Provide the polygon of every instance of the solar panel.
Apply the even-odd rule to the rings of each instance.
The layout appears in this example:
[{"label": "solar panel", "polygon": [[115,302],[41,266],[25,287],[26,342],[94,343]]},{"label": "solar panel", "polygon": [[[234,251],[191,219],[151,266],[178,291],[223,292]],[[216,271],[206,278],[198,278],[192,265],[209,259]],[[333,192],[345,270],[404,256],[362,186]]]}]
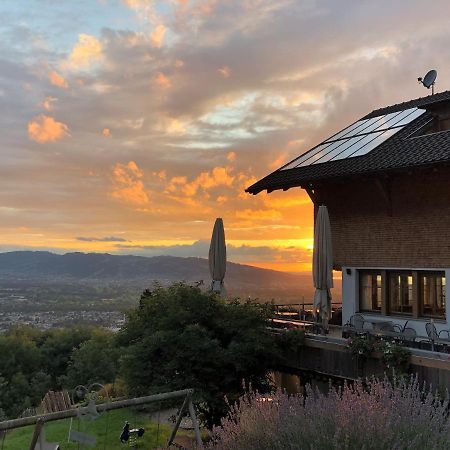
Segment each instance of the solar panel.
[{"label": "solar panel", "polygon": [[425,113],[425,110],[417,108],[411,108],[409,109],[358,121],[332,136],[315,147],[292,161],[279,170],[284,170],[342,159],[365,155],[402,129],[407,125]]}]

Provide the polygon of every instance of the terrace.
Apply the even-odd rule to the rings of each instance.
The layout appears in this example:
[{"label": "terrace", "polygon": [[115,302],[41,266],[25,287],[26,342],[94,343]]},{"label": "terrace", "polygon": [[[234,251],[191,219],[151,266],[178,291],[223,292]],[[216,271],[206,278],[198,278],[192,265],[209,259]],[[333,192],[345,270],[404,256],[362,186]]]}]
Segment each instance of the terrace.
[{"label": "terrace", "polygon": [[278,334],[293,330],[299,330],[305,332],[305,338],[303,347],[300,351],[287,355],[286,371],[297,373],[311,377],[332,377],[338,379],[356,379],[360,377],[375,375],[382,376],[385,369],[380,362],[384,356],[379,352],[373,351],[363,363],[352,355],[349,343],[350,339],[359,338],[369,339],[375,343],[389,343],[406,349],[410,354],[409,358],[410,370],[418,374],[420,381],[450,389],[450,341],[434,336],[417,336],[409,334],[407,325],[403,330],[395,329],[390,321],[379,320],[365,321],[362,316],[356,315],[350,323],[344,325],[332,323],[339,320],[341,311],[338,304],[333,304],[333,315],[326,335],[318,322],[314,322],[312,303],[307,304],[275,305],[270,327],[271,331]]}]

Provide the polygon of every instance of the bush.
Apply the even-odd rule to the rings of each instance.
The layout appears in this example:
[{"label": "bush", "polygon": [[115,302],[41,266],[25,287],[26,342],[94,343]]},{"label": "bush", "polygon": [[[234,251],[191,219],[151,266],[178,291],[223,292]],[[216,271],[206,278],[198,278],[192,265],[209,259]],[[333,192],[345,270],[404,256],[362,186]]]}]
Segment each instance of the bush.
[{"label": "bush", "polygon": [[213,438],[206,448],[218,450],[254,450],[259,449],[284,450],[313,450],[381,450],[394,449],[398,450],[447,449],[450,443],[450,423],[448,419],[448,400],[443,400],[421,388],[416,378],[411,378],[408,382],[383,380],[359,381],[341,388],[331,388],[327,395],[307,387],[306,397],[298,396],[290,396],[278,390],[270,399],[255,392],[241,398],[221,425],[213,430]]},{"label": "bush", "polygon": [[409,368],[411,352],[401,344],[384,340],[377,341],[370,336],[352,336],[347,341],[347,347],[352,355],[359,361],[364,362],[371,356],[373,352],[377,352],[381,353],[381,362],[385,370],[388,375],[403,375],[407,373]]}]

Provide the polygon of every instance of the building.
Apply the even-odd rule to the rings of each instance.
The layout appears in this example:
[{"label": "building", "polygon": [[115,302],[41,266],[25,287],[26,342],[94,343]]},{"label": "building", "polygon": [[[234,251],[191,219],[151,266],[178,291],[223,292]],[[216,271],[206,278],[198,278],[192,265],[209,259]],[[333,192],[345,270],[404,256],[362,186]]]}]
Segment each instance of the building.
[{"label": "building", "polygon": [[355,313],[360,312],[368,320],[387,319],[402,326],[406,323],[420,335],[426,336],[425,323],[433,320],[438,330],[450,329],[450,308],[446,308],[446,298],[450,292],[445,282],[450,278],[450,90],[441,93],[375,110],[248,188],[247,192],[257,194],[262,191],[284,190],[300,187],[308,193],[315,206],[326,205],[329,211],[333,242],[334,268],[342,273],[343,324]]}]

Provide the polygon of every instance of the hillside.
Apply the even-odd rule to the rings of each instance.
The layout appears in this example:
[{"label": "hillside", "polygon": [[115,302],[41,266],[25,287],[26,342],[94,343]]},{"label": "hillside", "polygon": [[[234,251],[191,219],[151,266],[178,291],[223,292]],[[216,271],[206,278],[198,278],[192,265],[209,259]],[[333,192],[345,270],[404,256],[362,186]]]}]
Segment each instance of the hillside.
[{"label": "hillside", "polygon": [[[47,284],[65,282],[87,284],[109,282],[126,285],[135,284],[149,286],[154,281],[159,281],[165,284],[175,281],[195,282],[203,280],[206,286],[210,279],[207,259],[189,257],[185,258],[169,256],[146,257],[127,255],[117,255],[93,253],[69,253],[62,255],[40,251],[18,251],[14,252],[0,253],[0,281],[22,281],[26,283],[38,281]],[[228,262],[225,280],[228,292],[235,295],[257,297],[267,299],[287,299],[299,301],[304,297],[307,302],[312,297],[313,288],[310,274],[292,274]]]}]

